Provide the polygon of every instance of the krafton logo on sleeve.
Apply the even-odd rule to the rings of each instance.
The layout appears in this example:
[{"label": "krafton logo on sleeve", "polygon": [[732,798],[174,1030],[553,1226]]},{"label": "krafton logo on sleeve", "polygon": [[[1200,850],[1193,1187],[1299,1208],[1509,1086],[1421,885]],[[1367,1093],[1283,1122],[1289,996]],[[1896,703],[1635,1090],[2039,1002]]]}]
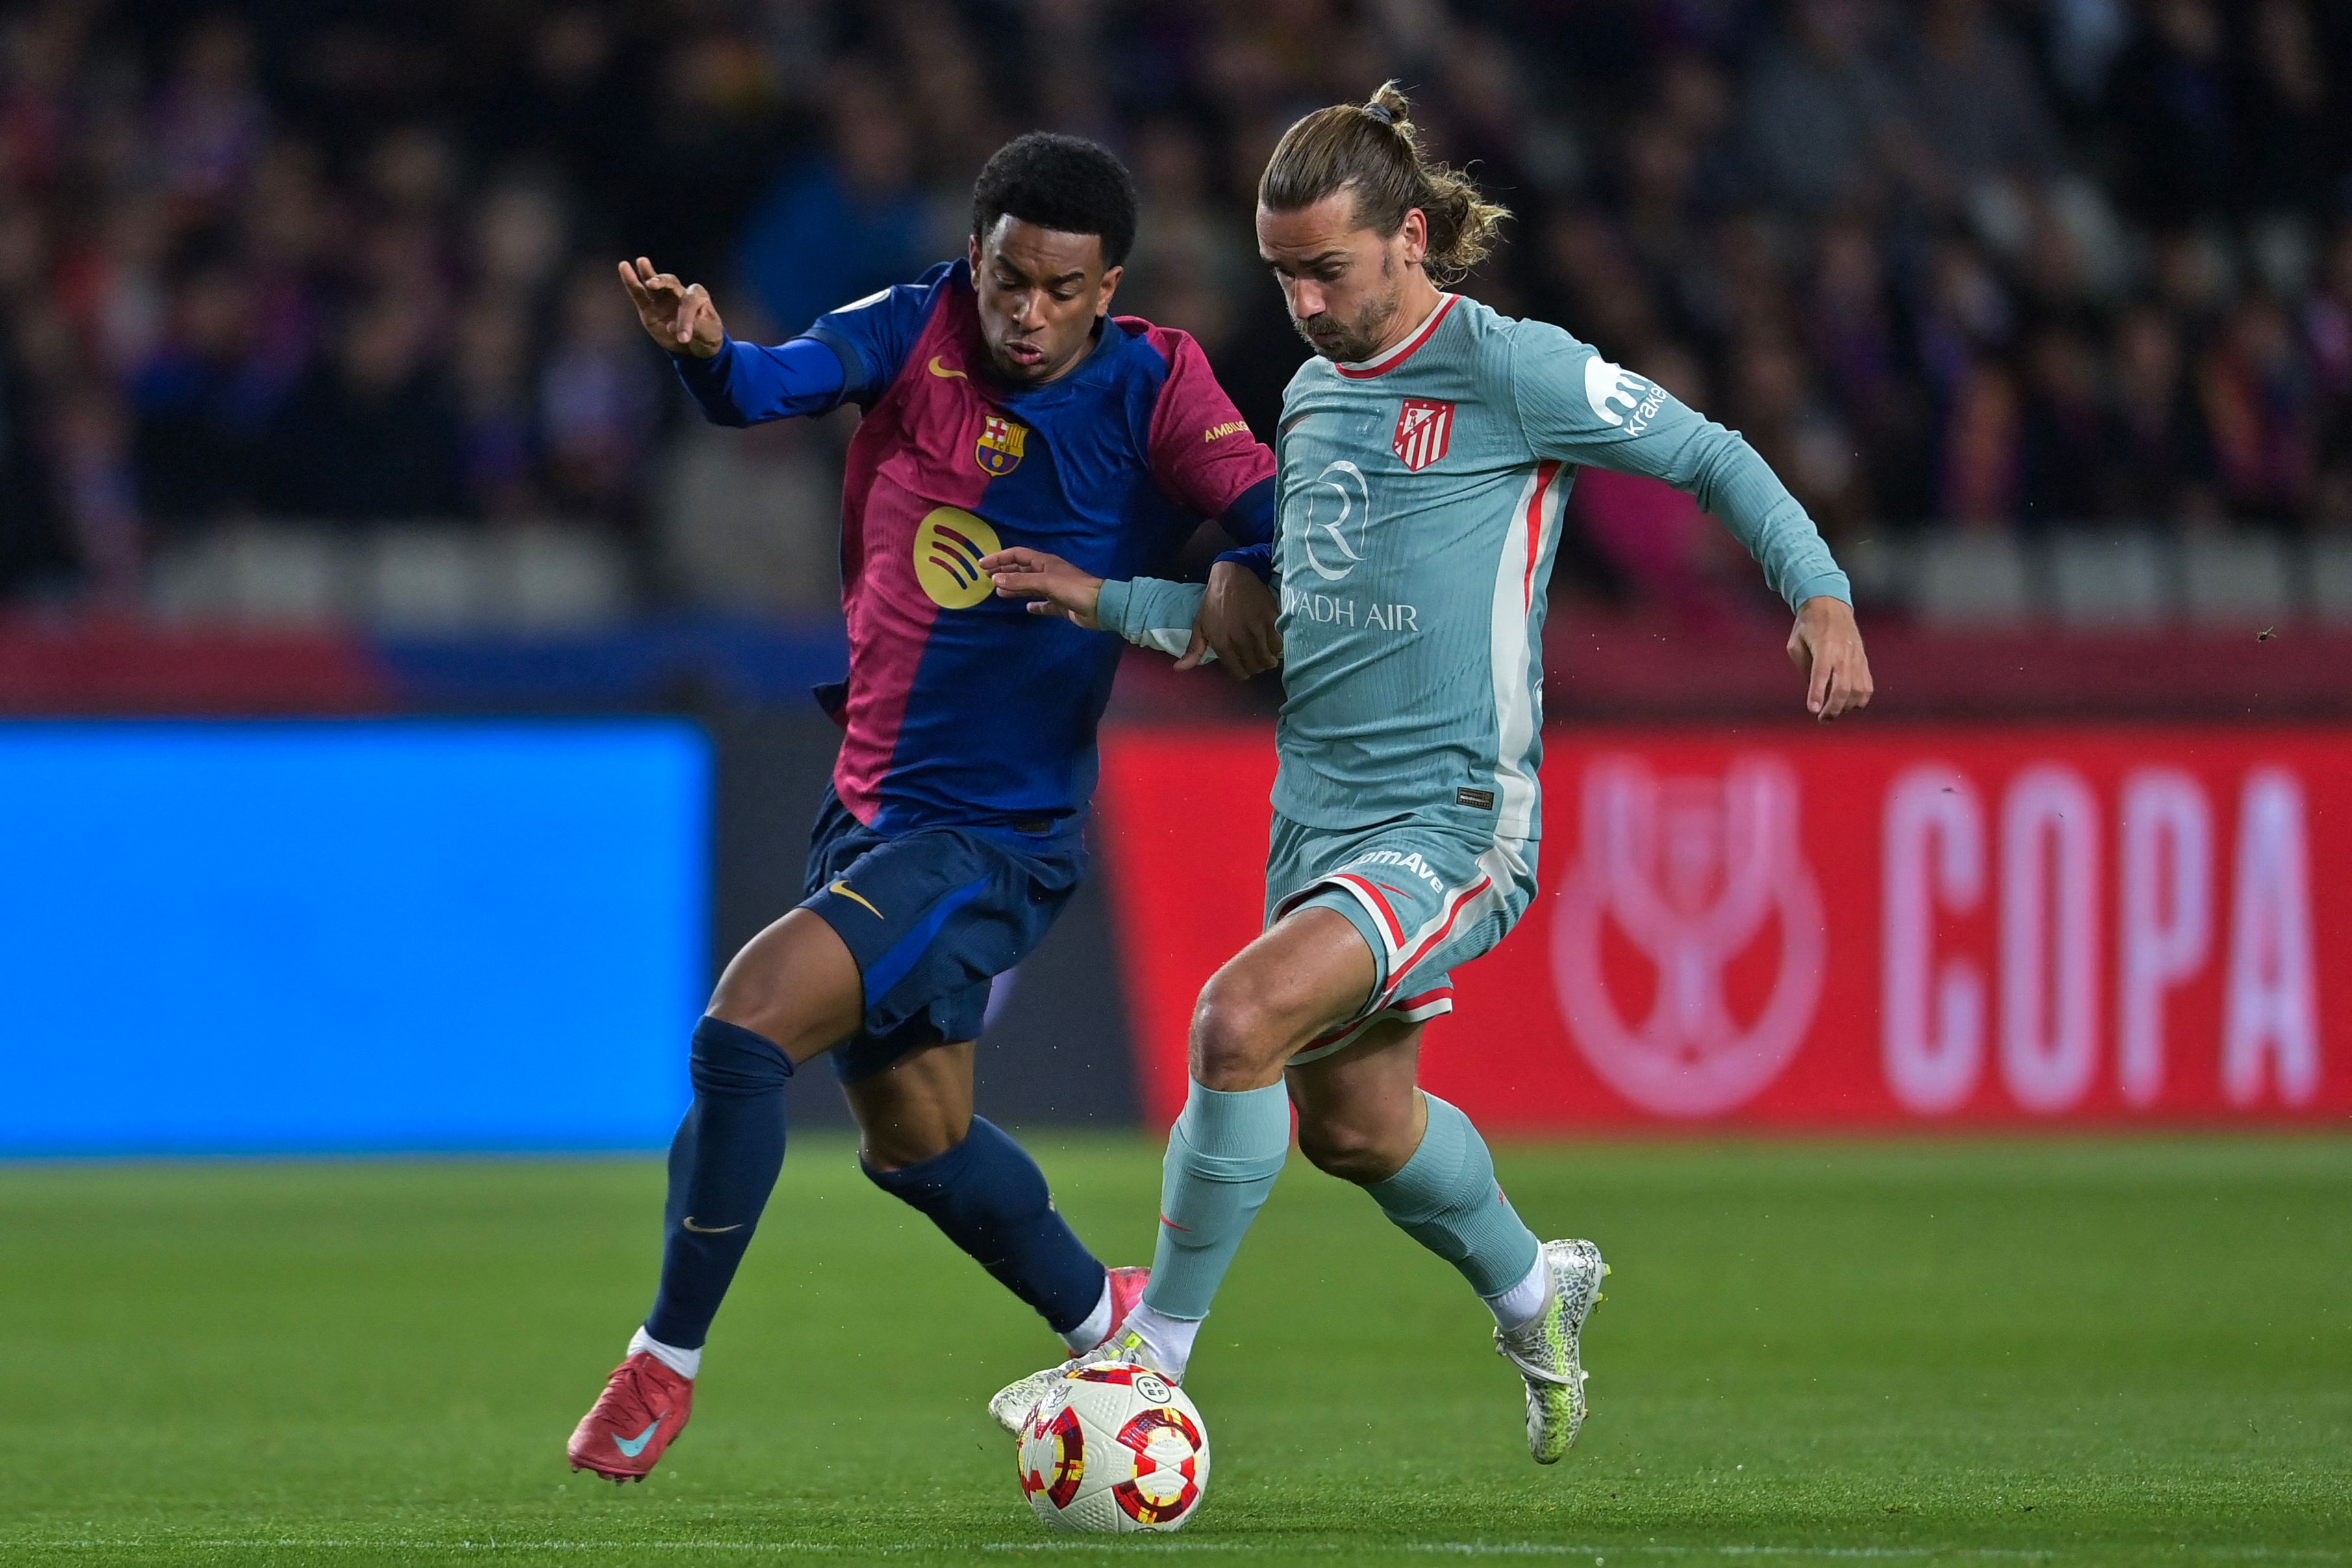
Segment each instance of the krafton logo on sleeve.
[{"label": "krafton logo on sleeve", "polygon": [[1586,362],[1584,370],[1585,393],[1594,415],[1609,425],[1626,429],[1630,435],[1642,435],[1662,407],[1666,394],[1654,384],[1595,354]]}]

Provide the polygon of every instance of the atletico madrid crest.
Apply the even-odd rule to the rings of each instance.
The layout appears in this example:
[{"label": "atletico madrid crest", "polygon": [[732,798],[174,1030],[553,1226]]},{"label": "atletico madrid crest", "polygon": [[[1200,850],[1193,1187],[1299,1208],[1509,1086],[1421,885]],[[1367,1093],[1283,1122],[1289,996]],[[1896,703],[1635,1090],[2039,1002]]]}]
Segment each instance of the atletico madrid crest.
[{"label": "atletico madrid crest", "polygon": [[1405,399],[1392,441],[1392,450],[1409,471],[1419,471],[1446,456],[1455,406],[1453,402],[1419,399]]},{"label": "atletico madrid crest", "polygon": [[1018,466],[1024,455],[1027,427],[1001,415],[986,415],[974,454],[980,468],[992,476],[1002,476]]}]

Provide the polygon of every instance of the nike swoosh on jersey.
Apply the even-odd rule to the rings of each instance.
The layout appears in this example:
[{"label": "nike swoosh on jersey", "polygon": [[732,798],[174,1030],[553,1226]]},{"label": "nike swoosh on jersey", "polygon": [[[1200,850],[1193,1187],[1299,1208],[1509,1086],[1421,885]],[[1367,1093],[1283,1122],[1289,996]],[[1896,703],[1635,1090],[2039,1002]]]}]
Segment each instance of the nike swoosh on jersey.
[{"label": "nike swoosh on jersey", "polygon": [[882,912],[866,899],[854,891],[844,881],[836,880],[827,886],[826,891],[850,899],[866,908],[877,918],[887,920]]},{"label": "nike swoosh on jersey", "polygon": [[940,356],[935,355],[929,361],[928,368],[930,373],[938,377],[946,378],[969,379],[966,372],[943,366]]},{"label": "nike swoosh on jersey", "polygon": [[616,1447],[625,1457],[634,1458],[643,1451],[660,1425],[660,1421],[658,1417],[633,1438],[624,1438],[615,1434],[614,1439]]},{"label": "nike swoosh on jersey", "polygon": [[742,1228],[742,1223],[722,1227],[712,1228],[697,1225],[690,1215],[685,1218],[683,1222],[686,1228],[691,1232],[700,1234],[724,1234]]}]

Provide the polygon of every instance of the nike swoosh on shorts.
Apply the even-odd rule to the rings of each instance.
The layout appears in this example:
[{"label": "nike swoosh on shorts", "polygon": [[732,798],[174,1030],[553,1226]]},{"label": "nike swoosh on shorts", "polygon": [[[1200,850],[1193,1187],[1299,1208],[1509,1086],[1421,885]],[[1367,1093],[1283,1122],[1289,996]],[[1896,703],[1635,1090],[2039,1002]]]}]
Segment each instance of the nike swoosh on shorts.
[{"label": "nike swoosh on shorts", "polygon": [[836,880],[827,886],[826,891],[851,899],[867,910],[879,919],[887,919],[880,910],[866,899],[851,889],[844,881]]}]

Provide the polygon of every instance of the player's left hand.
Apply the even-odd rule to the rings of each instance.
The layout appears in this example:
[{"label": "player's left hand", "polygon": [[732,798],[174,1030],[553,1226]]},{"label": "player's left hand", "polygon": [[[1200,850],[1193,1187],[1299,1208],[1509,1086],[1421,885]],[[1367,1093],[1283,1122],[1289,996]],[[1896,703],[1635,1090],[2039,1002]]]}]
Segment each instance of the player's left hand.
[{"label": "player's left hand", "polygon": [[1851,605],[1830,596],[1815,596],[1802,604],[1786,646],[1792,663],[1808,676],[1807,710],[1824,723],[1867,706],[1874,693],[1873,679]]},{"label": "player's left hand", "polygon": [[1031,614],[1060,614],[1086,631],[1100,630],[1097,611],[1103,580],[1087,573],[1060,557],[1024,547],[1013,547],[988,555],[979,561],[978,570],[991,576],[997,597],[1033,599],[1026,608]]},{"label": "player's left hand", "polygon": [[1246,681],[1279,664],[1283,644],[1277,629],[1278,607],[1269,589],[1251,570],[1234,561],[1219,561],[1211,568],[1207,588],[1186,651],[1174,667],[1179,670],[1192,670],[1211,653],[1235,678]]}]

